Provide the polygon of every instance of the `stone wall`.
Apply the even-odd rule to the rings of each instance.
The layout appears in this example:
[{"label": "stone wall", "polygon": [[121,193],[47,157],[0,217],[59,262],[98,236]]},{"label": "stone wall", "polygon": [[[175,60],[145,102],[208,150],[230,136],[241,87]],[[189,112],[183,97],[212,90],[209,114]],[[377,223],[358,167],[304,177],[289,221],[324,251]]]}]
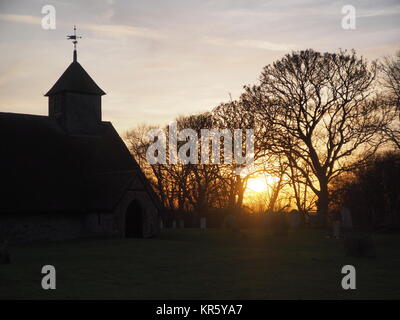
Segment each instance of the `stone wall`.
[{"label": "stone wall", "polygon": [[158,210],[152,199],[139,180],[135,179],[118,204],[112,213],[30,213],[24,214],[18,213],[10,214],[0,213],[0,239],[7,239],[11,243],[38,241],[52,241],[81,238],[94,237],[125,237],[125,226],[126,212],[129,205],[133,200],[139,201],[143,209],[143,236],[146,238],[157,236],[160,232],[160,219]]},{"label": "stone wall", "polygon": [[0,214],[0,238],[6,239],[11,243],[16,243],[38,241],[52,241],[81,238],[97,236],[112,236],[116,234],[112,222],[112,215],[108,214],[100,214],[95,213],[87,214],[82,213],[80,214],[73,213],[69,214],[51,213],[32,213],[28,214]]}]

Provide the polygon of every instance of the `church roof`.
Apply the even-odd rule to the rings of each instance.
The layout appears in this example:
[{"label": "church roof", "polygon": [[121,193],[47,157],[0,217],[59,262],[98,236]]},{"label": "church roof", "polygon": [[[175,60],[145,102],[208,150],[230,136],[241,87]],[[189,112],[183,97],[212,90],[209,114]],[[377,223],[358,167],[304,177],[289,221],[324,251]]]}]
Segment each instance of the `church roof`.
[{"label": "church roof", "polygon": [[0,212],[64,212],[75,213],[92,211],[112,212],[134,179],[143,180],[145,189],[153,200],[156,206],[161,207],[159,200],[149,183],[145,178],[139,166],[110,122],[102,122],[102,133],[98,136],[70,136],[53,120],[46,116],[9,113],[0,113],[0,192],[1,196],[0,207]]},{"label": "church roof", "polygon": [[65,92],[71,92],[88,94],[97,95],[104,95],[105,93],[94,81],[90,76],[84,69],[77,61],[73,61],[68,67],[57,81],[49,91],[44,96],[50,96],[58,93]]}]

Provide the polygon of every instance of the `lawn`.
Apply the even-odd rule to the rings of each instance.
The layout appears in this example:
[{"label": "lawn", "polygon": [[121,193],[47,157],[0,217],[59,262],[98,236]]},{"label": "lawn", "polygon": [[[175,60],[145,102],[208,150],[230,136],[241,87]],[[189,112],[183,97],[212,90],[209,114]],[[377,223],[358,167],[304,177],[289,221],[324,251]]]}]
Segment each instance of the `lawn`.
[{"label": "lawn", "polygon": [[[246,230],[247,238],[242,238],[228,230],[209,229],[204,231],[195,229],[164,230],[160,237],[155,239],[91,239],[11,246],[12,264],[0,266],[0,299],[16,298],[41,299],[217,299],[315,299],[400,298],[400,235],[376,235],[378,257],[374,259],[368,258],[348,258],[344,256],[342,241],[326,239],[322,230],[305,230],[292,233],[287,237],[275,237],[258,230]],[[341,287],[341,267],[347,264],[355,265],[357,273],[357,289],[344,291]],[[57,273],[57,290],[41,290],[41,267],[46,264],[54,265]]]}]

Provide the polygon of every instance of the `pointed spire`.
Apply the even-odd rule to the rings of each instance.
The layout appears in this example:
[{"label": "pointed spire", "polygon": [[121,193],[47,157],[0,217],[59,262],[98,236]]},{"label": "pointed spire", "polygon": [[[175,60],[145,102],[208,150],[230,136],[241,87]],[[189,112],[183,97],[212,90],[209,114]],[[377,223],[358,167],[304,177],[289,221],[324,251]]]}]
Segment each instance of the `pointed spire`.
[{"label": "pointed spire", "polygon": [[105,93],[94,81],[90,76],[77,61],[73,61],[53,86],[44,96],[51,96],[60,93],[68,92],[85,94],[94,95],[104,95]]},{"label": "pointed spire", "polygon": [[67,35],[67,39],[70,40],[72,40],[73,46],[74,44],[73,58],[73,62],[77,62],[77,47],[78,39],[82,38],[81,36],[77,36],[76,33],[76,26],[74,26],[74,34],[72,35]]}]

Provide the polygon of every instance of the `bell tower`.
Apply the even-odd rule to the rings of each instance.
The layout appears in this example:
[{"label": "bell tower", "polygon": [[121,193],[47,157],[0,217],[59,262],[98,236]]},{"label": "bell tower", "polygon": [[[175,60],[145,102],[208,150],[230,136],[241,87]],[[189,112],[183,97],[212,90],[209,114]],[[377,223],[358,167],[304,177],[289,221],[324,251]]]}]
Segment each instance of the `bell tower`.
[{"label": "bell tower", "polygon": [[94,81],[84,69],[77,61],[77,51],[76,49],[77,39],[82,37],[76,36],[76,29],[74,26],[74,35],[66,36],[73,41],[74,46],[73,57],[73,61],[49,91],[45,94],[49,99],[49,116],[60,124],[69,135],[97,135],[101,133],[101,124],[102,120],[101,111],[101,98],[105,93]]}]

